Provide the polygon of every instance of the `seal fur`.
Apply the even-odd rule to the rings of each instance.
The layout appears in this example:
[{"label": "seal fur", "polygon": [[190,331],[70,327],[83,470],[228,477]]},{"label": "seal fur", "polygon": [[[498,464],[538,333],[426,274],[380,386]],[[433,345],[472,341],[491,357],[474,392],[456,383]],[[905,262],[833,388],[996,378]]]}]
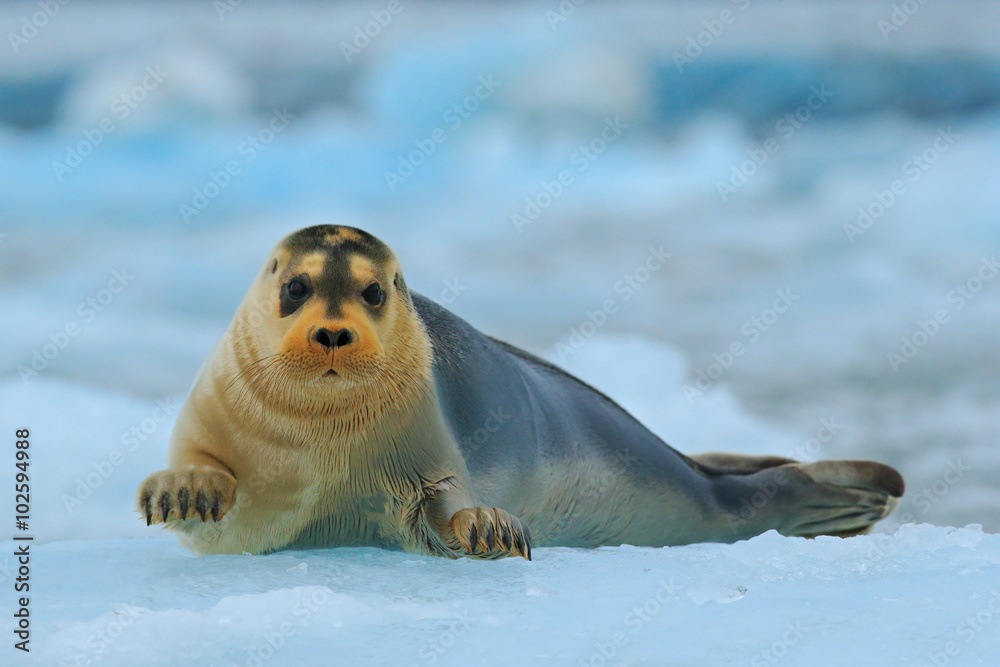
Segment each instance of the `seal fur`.
[{"label": "seal fur", "polygon": [[264,553],[291,548],[375,546],[450,557],[531,557],[531,546],[674,545],[698,542],[731,542],[774,529],[787,535],[858,534],[889,514],[903,494],[903,478],[889,466],[863,461],[834,461],[804,464],[790,459],[717,454],[688,457],[669,447],[605,395],[543,360],[483,334],[441,306],[409,290],[395,254],[377,238],[353,227],[317,226],[291,234],[272,251],[227,331],[201,370],[172,435],[168,469],[152,474],[137,490],[137,505],[149,524],[165,523],[196,553]]}]

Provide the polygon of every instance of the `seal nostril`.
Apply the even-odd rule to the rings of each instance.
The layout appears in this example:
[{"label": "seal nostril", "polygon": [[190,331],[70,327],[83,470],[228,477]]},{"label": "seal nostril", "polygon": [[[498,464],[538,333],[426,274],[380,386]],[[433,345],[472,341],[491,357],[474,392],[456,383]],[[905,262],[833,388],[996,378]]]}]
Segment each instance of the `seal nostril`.
[{"label": "seal nostril", "polygon": [[314,340],[323,347],[329,349],[334,349],[349,346],[355,338],[349,329],[343,329],[335,333],[323,328],[315,331]]},{"label": "seal nostril", "polygon": [[353,341],[353,335],[348,329],[344,329],[336,334],[336,347],[344,347],[351,344]]},{"label": "seal nostril", "polygon": [[324,328],[320,328],[314,335],[314,340],[322,346],[328,349],[333,346],[333,341],[330,332]]}]

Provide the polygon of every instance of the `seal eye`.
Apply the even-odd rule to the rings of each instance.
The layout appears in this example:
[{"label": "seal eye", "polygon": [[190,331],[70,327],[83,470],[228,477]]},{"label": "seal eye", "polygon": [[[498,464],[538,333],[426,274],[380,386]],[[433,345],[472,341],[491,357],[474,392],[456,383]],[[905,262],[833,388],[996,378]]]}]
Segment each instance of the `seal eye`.
[{"label": "seal eye", "polygon": [[308,288],[300,278],[294,278],[288,283],[287,288],[288,296],[293,300],[300,300],[306,296],[309,292]]},{"label": "seal eye", "polygon": [[313,293],[310,276],[307,274],[301,274],[283,285],[280,294],[280,316],[285,317],[297,311]]},{"label": "seal eye", "polygon": [[383,304],[385,295],[379,283],[375,282],[365,289],[362,295],[366,302],[374,308]]}]

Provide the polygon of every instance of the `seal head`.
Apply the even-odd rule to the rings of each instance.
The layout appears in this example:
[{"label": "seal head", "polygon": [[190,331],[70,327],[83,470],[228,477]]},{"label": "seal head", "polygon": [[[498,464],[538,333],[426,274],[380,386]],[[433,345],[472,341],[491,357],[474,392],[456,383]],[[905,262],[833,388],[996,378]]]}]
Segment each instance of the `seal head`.
[{"label": "seal head", "polygon": [[[285,238],[274,248],[239,311],[234,326],[233,344],[239,379],[249,385],[258,398],[289,411],[300,407],[309,412],[322,402],[325,412],[378,412],[411,392],[430,377],[431,353],[426,335],[421,329],[397,257],[387,245],[368,233],[348,227],[322,226],[305,228]],[[251,316],[262,309],[273,315],[254,322]]]}]

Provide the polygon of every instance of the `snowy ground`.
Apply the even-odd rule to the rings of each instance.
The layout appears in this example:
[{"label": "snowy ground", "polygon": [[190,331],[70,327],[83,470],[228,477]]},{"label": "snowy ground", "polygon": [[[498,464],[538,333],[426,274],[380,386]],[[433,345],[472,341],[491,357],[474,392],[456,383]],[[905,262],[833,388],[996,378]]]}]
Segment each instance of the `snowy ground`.
[{"label": "snowy ground", "polygon": [[[1000,530],[1000,289],[990,266],[1000,248],[1000,195],[994,175],[1000,147],[1000,13],[996,2],[927,3],[888,33],[894,2],[741,2],[586,3],[562,22],[547,15],[551,3],[411,3],[357,55],[342,49],[385,3],[243,3],[219,17],[213,3],[95,3],[73,0],[16,50],[9,39],[39,7],[32,1],[0,4],[0,311],[0,441],[24,426],[32,430],[35,638],[38,664],[150,664],[150,654],[178,664],[247,664],[286,618],[295,624],[270,664],[317,664],[316,645],[335,663],[472,664],[511,657],[533,664],[713,664],[989,664],[998,651],[1000,620],[968,635],[965,618],[994,614]],[[769,535],[744,544],[661,550],[541,551],[536,563],[452,563],[367,550],[196,561],[140,522],[130,507],[136,484],[164,463],[167,437],[194,373],[229,319],[268,249],[286,232],[319,222],[354,224],[380,235],[398,251],[410,284],[487,331],[551,358],[605,390],[681,451],[729,450],[814,458],[875,458],[900,468],[910,486],[899,512],[872,537],[806,542]],[[673,256],[633,293],[617,289],[661,245]],[[676,59],[727,9],[736,17],[689,64]],[[654,597],[663,580],[674,587],[658,613],[635,632],[629,611]],[[628,126],[592,159],[581,153],[615,117]],[[440,127],[448,137],[409,174],[401,166]],[[10,627],[10,556],[0,559],[0,613]],[[447,112],[475,94],[483,79],[495,82],[459,124]],[[285,107],[293,117],[263,146],[252,142]],[[590,336],[589,322],[609,298],[617,310]],[[128,626],[100,656],[98,633],[117,631],[116,621]],[[619,631],[629,640],[611,659],[599,652]],[[550,202],[544,198],[563,169],[573,178]],[[324,600],[306,620],[295,613],[313,594]],[[923,343],[894,368],[889,353],[902,353],[905,341]],[[8,498],[13,467],[0,460],[0,485]],[[794,296],[786,313],[770,311],[780,292]],[[817,105],[791,132],[786,116]],[[904,525],[982,525],[987,532]],[[878,213],[858,235],[859,208]],[[768,146],[778,145],[763,165],[745,167]],[[231,160],[240,168],[228,181],[219,175]],[[208,192],[208,205],[184,216]],[[747,352],[727,360],[733,342]]]}]

